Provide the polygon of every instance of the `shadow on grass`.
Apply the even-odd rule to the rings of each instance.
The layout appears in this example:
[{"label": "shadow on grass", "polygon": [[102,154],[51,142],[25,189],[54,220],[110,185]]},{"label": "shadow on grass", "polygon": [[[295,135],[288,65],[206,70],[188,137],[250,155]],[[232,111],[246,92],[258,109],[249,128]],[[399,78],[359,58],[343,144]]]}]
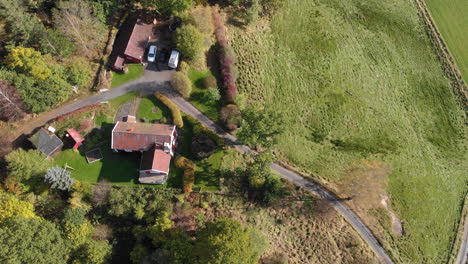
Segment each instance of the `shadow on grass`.
[{"label": "shadow on grass", "polygon": [[197,186],[210,187],[217,188],[219,184],[219,172],[220,174],[219,168],[214,168],[213,164],[209,163],[208,159],[204,160],[196,163],[197,168],[195,180],[195,185]]},{"label": "shadow on grass", "polygon": [[168,122],[168,123],[172,123],[172,115],[170,110],[161,102],[153,95],[151,95],[148,97],[154,105],[162,111],[162,116],[165,117]]}]

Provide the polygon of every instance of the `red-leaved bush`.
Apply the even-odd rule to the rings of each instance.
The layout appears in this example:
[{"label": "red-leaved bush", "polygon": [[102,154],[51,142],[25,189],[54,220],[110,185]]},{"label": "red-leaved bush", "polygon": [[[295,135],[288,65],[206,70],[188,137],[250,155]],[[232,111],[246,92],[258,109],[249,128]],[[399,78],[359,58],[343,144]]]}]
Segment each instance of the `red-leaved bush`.
[{"label": "red-leaved bush", "polygon": [[219,45],[219,54],[220,66],[222,79],[224,86],[225,104],[234,104],[237,93],[236,79],[237,77],[236,58],[235,53],[232,48],[229,44],[226,38],[226,29],[223,22],[218,10],[213,10],[213,18],[215,26],[215,33],[218,45]]}]

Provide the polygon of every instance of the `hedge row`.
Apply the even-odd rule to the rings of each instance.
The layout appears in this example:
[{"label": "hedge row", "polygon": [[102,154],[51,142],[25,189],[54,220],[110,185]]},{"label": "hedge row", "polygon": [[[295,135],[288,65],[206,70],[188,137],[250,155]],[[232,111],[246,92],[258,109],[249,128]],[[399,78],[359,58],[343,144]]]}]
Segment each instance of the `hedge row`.
[{"label": "hedge row", "polygon": [[237,95],[237,85],[236,87],[237,69],[235,64],[236,60],[235,53],[229,44],[226,38],[226,29],[224,25],[223,21],[218,11],[216,9],[213,13],[213,18],[215,25],[215,33],[218,45],[219,45],[219,55],[221,74],[225,90],[224,92],[225,100],[225,104],[235,104],[235,98]]},{"label": "hedge row", "polygon": [[97,104],[93,104],[91,105],[85,106],[73,111],[67,113],[59,116],[54,119],[58,122],[60,122],[74,115],[97,108],[101,105]]},{"label": "hedge row", "polygon": [[219,136],[214,131],[210,130],[207,128],[201,123],[196,119],[191,116],[186,116],[186,121],[192,126],[192,130],[194,135],[205,135],[215,142],[217,146],[224,146],[224,139]]},{"label": "hedge row", "polygon": [[180,110],[170,99],[159,92],[157,92],[154,94],[157,99],[162,102],[165,106],[169,108],[172,114],[173,121],[177,128],[182,128],[183,126],[183,122]]},{"label": "hedge row", "polygon": [[195,164],[190,160],[184,157],[180,156],[175,159],[175,165],[176,167],[184,170],[183,179],[183,191],[184,193],[188,193],[192,192],[193,185],[195,180],[195,175],[194,177],[195,171]]}]

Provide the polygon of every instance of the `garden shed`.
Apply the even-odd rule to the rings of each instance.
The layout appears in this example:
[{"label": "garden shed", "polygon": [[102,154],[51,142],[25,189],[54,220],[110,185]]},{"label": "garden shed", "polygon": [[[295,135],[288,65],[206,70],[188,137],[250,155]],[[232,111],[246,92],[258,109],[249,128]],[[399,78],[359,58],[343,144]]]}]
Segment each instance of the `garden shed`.
[{"label": "garden shed", "polygon": [[79,133],[79,132],[74,129],[69,129],[68,131],[67,129],[65,136],[68,141],[72,146],[73,149],[77,149],[83,144],[84,140],[84,139]]},{"label": "garden shed", "polygon": [[37,149],[49,157],[56,153],[58,153],[62,148],[64,144],[63,143],[55,134],[50,132],[43,128],[40,129],[34,134],[29,138],[29,140],[35,147]]}]

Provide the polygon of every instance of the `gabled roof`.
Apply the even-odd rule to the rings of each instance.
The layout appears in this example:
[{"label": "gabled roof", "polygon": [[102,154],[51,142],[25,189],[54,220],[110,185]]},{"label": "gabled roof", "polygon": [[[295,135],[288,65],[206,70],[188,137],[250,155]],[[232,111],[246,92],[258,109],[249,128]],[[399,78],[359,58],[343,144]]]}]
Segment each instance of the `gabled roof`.
[{"label": "gabled roof", "polygon": [[136,151],[147,150],[156,143],[171,142],[171,136],[175,128],[175,125],[153,124],[135,122],[135,123],[118,121],[114,127],[112,134],[112,139],[111,148],[119,150],[131,150]]},{"label": "gabled roof", "polygon": [[70,129],[65,132],[77,143],[81,143],[85,140],[84,139],[79,133],[79,132],[74,129]]},{"label": "gabled roof", "polygon": [[29,138],[29,140],[38,150],[42,152],[46,155],[49,156],[53,154],[56,150],[63,146],[63,142],[54,134],[49,134],[48,131],[43,128],[42,128]]},{"label": "gabled roof", "polygon": [[144,151],[142,155],[140,167],[140,170],[153,170],[168,173],[169,171],[171,157],[170,153],[168,153],[164,152],[163,147],[159,146],[158,144],[154,144],[148,151]]},{"label": "gabled roof", "polygon": [[124,51],[124,54],[132,57],[142,59],[145,51],[146,45],[149,39],[153,34],[153,24],[149,23],[145,23],[142,19],[138,19],[133,26],[127,45]]}]

